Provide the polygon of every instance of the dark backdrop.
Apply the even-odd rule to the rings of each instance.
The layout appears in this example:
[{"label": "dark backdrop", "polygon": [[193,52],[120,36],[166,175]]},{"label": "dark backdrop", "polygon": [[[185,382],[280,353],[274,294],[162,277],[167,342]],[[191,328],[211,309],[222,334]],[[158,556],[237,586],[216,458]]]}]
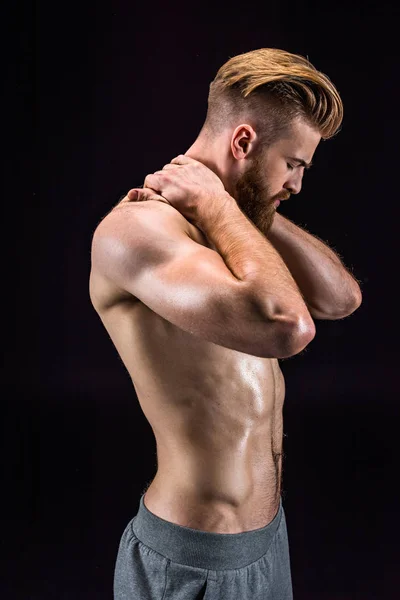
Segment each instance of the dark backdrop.
[{"label": "dark backdrop", "polygon": [[102,5],[38,2],[36,6],[13,4],[2,27],[9,40],[3,53],[6,108],[3,114],[5,179],[3,237],[5,241],[3,277],[4,329],[2,382],[4,515],[1,540],[5,556],[2,585],[4,599],[111,599],[114,564],[121,532],[137,510],[140,493],[156,471],[154,436],[138,405],[129,377],[88,298],[91,236],[98,222],[129,188],[142,184],[145,176],[188,149],[199,132],[205,116],[208,86],[220,66],[233,55],[262,47],[277,47],[305,55],[334,81],[342,96],[346,114],[339,136],[318,146],[312,171],[306,175],[301,196],[281,208],[283,214],[330,243],[361,282],[364,303],[351,317],[339,322],[317,321],[317,336],[304,353],[281,363],[286,380],[284,498],[291,552],[295,600],[395,600],[399,587],[399,500],[396,489],[399,453],[398,332],[398,177],[399,8],[389,2],[333,4],[306,2],[249,4],[108,2]]}]

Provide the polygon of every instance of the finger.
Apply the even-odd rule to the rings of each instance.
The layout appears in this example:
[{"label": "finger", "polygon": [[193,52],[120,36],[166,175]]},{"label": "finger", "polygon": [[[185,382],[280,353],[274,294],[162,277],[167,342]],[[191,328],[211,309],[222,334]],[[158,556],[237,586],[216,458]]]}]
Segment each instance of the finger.
[{"label": "finger", "polygon": [[139,191],[139,196],[136,201],[145,201],[154,200],[168,204],[171,204],[168,200],[155,190],[151,188],[146,187]]},{"label": "finger", "polygon": [[147,175],[144,181],[144,186],[142,187],[150,188],[154,189],[157,193],[161,191],[160,186],[160,178],[155,174],[150,174],[148,175]]},{"label": "finger", "polygon": [[152,196],[157,195],[157,192],[151,188],[134,188],[130,190],[129,190],[127,194],[127,198],[131,201],[140,201],[149,199]]},{"label": "finger", "polygon": [[176,169],[180,165],[175,164],[171,164],[169,163],[165,165],[164,164],[163,170]]},{"label": "finger", "polygon": [[170,161],[173,164],[187,164],[192,162],[196,162],[195,160],[185,155],[183,155],[181,154],[174,158]]},{"label": "finger", "polygon": [[130,201],[136,201],[139,195],[139,189],[134,188],[130,190],[129,190],[127,194],[127,196]]}]

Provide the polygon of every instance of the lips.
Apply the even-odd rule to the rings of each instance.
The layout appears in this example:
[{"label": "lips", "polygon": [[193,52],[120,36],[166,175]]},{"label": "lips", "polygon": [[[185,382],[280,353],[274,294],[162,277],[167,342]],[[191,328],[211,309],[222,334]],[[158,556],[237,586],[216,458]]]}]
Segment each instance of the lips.
[{"label": "lips", "polygon": [[274,202],[273,202],[276,207],[279,206],[279,205],[281,201],[285,201],[289,199],[290,198],[290,194],[289,196],[287,196],[275,198]]}]

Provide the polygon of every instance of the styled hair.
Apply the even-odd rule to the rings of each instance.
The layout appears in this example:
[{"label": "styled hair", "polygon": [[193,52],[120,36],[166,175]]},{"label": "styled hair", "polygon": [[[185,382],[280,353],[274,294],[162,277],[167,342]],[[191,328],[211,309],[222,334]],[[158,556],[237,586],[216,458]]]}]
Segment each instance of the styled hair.
[{"label": "styled hair", "polygon": [[220,134],[228,127],[238,125],[243,119],[258,132],[261,145],[270,145],[287,133],[293,120],[299,116],[311,126],[318,130],[323,140],[331,138],[339,131],[343,117],[343,105],[339,93],[327,75],[317,70],[305,57],[275,48],[263,48],[234,56],[221,66],[210,86],[208,98],[208,109],[202,131],[207,136],[215,136]]}]

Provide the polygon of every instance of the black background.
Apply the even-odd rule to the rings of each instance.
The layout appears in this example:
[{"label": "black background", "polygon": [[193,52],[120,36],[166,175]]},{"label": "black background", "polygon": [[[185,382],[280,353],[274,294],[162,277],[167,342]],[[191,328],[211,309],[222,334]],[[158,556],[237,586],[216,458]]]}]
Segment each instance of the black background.
[{"label": "black background", "polygon": [[4,137],[3,254],[3,339],[2,398],[3,520],[1,541],[5,555],[1,592],[4,599],[110,599],[115,558],[121,533],[137,510],[140,493],[155,473],[155,445],[152,431],[140,409],[128,375],[89,300],[90,240],[97,223],[129,188],[143,184],[144,177],[189,148],[200,131],[205,116],[208,86],[220,66],[232,56],[261,47],[277,47],[307,56],[316,67],[330,76],[341,94],[346,112],[341,133],[317,148],[312,171],[306,175],[301,195],[279,209],[283,214],[329,243],[361,282],[363,302],[359,310],[344,321],[317,321],[317,335],[305,352],[280,364],[286,378],[284,500],[289,535],[295,600],[398,599],[400,578],[398,471],[399,467],[398,318],[399,58],[399,8],[389,2],[333,4],[306,2],[248,4],[107,2],[101,5],[38,2],[36,6],[12,4],[3,22]]}]

